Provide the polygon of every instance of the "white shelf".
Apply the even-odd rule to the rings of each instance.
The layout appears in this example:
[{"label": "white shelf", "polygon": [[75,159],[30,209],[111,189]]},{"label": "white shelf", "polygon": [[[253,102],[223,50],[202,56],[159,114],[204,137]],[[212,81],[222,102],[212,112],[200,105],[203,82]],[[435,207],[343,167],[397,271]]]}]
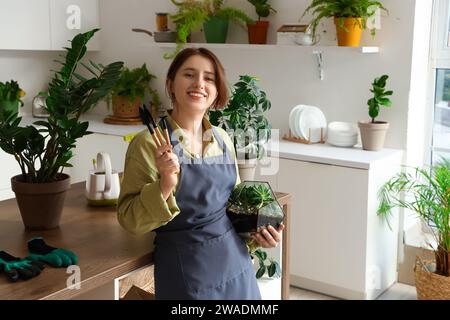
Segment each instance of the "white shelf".
[{"label": "white shelf", "polygon": [[[286,45],[268,44],[264,45],[244,44],[227,43],[223,44],[213,43],[187,43],[184,47],[204,47],[216,49],[235,49],[264,50],[285,49],[302,50],[306,49],[319,50],[324,50],[333,48],[337,48],[340,50],[346,50],[357,51],[365,54],[372,53],[380,53],[380,47],[376,46],[347,47],[331,46],[310,46],[290,45]],[[153,42],[149,42],[141,45],[144,47],[156,47],[164,49],[167,48],[176,48],[176,43]]]}]

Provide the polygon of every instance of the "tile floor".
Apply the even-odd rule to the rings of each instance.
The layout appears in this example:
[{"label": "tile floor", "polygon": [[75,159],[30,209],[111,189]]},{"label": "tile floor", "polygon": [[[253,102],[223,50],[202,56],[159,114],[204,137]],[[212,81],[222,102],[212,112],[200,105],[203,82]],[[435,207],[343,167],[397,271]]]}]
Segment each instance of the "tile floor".
[{"label": "tile floor", "polygon": [[[378,300],[416,300],[416,290],[414,286],[412,286],[400,283],[396,283],[379,297],[378,296]],[[298,288],[291,286],[290,291],[290,300],[336,300],[337,298],[306,290]]]}]

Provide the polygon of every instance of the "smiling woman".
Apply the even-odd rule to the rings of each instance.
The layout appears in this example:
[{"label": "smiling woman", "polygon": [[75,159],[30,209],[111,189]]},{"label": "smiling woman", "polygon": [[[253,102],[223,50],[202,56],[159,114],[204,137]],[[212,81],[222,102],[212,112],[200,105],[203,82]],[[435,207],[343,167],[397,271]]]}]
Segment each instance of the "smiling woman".
[{"label": "smiling woman", "polygon": [[[224,70],[220,62],[212,52],[203,48],[188,48],[177,54],[169,69],[166,80],[166,89],[173,105],[173,112],[166,118],[171,140],[158,147],[147,131],[140,132],[131,142],[125,160],[125,167],[118,207],[118,220],[124,228],[135,233],[156,231],[154,256],[155,299],[261,299],[248,248],[244,240],[238,236],[226,213],[226,206],[232,190],[240,182],[233,144],[225,130],[213,126],[205,116],[209,108],[223,108],[228,99]],[[259,244],[266,247],[276,246],[281,239],[282,224],[277,230],[273,228],[262,229],[254,240]]]}]

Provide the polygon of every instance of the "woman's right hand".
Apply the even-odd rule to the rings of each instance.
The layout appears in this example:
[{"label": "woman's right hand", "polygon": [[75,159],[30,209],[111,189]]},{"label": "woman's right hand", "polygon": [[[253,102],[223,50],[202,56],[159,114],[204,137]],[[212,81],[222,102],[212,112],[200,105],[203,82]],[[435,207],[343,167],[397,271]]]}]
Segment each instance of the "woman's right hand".
[{"label": "woman's right hand", "polygon": [[156,159],[156,166],[160,174],[160,186],[164,199],[168,200],[167,199],[175,186],[177,185],[178,179],[178,175],[180,168],[178,157],[172,151],[173,148],[169,143],[157,148],[155,153]]}]

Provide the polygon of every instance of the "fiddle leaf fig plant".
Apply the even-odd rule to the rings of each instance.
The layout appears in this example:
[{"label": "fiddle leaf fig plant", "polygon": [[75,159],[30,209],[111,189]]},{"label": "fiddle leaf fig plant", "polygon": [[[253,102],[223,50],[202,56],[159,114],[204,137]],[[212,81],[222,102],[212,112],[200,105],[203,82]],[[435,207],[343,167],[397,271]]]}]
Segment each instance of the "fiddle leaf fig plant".
[{"label": "fiddle leaf fig plant", "polygon": [[[87,64],[80,62],[87,50],[87,43],[99,29],[94,29],[85,33],[80,33],[72,39],[70,48],[65,48],[66,54],[63,61],[57,61],[63,66],[55,74],[49,85],[46,101],[46,109],[49,115],[46,121],[38,121],[31,125],[23,127],[19,126],[21,119],[16,112],[10,112],[4,120],[0,120],[0,147],[6,152],[14,156],[21,169],[24,182],[41,183],[57,181],[64,168],[73,166],[69,162],[73,155],[71,150],[75,147],[76,140],[92,132],[87,131],[90,122],[79,120],[81,114],[87,111],[107,96],[119,77],[123,62],[115,62],[105,66],[91,61]],[[91,77],[84,76],[77,72],[80,63],[87,70]]]},{"label": "fiddle leaf fig plant", "polygon": [[387,107],[391,107],[393,102],[387,97],[392,96],[393,92],[392,90],[386,91],[385,89],[387,81],[389,77],[388,75],[383,75],[375,79],[372,84],[372,89],[369,90],[373,93],[373,97],[368,100],[367,103],[369,107],[369,115],[372,120],[372,123],[375,123],[375,118],[379,116],[380,106]]},{"label": "fiddle leaf fig plant", "polygon": [[227,131],[231,137],[238,155],[238,159],[242,159],[242,155],[245,159],[252,159],[256,158],[261,159],[266,155],[266,145],[271,135],[271,126],[264,113],[271,109],[271,103],[266,94],[258,85],[259,78],[248,75],[241,75],[238,82],[234,85],[229,102],[225,108],[221,110],[209,110],[209,120],[213,125],[221,127]]},{"label": "fiddle leaf fig plant", "polygon": [[258,20],[259,22],[262,16],[264,18],[269,16],[271,12],[275,13],[277,12],[268,2],[268,0],[248,0],[255,8],[256,13],[258,16]]}]

